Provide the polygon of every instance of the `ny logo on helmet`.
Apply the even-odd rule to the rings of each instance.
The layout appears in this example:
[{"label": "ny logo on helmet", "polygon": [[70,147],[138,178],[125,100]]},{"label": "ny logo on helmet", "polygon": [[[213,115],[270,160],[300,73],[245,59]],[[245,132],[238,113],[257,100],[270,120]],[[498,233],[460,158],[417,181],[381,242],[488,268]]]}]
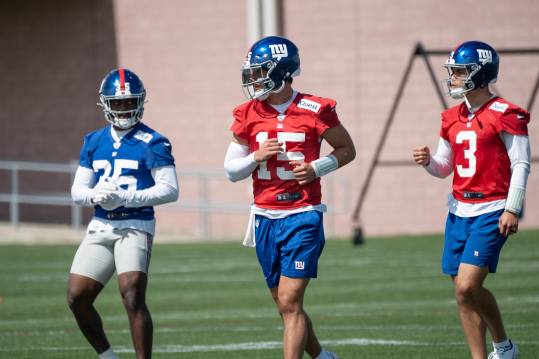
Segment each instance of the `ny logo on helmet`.
[{"label": "ny logo on helmet", "polygon": [[288,57],[288,52],[286,44],[273,44],[269,46],[272,53],[272,57],[277,59],[278,60],[279,60],[284,57]]},{"label": "ny logo on helmet", "polygon": [[478,57],[479,57],[479,61],[484,65],[487,63],[491,63],[492,61],[492,53],[490,50],[482,49],[477,49]]}]

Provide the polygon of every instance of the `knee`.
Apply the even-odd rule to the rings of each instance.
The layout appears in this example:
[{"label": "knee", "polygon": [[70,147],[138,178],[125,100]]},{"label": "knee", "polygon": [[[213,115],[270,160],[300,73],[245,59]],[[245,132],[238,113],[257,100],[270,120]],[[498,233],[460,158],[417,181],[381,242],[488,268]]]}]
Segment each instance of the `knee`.
[{"label": "knee", "polygon": [[463,303],[473,301],[477,296],[480,290],[481,290],[481,286],[473,283],[467,282],[457,282],[455,286],[455,295],[458,303]]},{"label": "knee", "polygon": [[92,301],[87,298],[83,293],[71,290],[68,289],[66,299],[68,307],[73,311],[86,305],[91,305]]},{"label": "knee", "polygon": [[301,303],[293,298],[286,296],[279,296],[277,303],[278,309],[281,315],[283,316],[294,315],[302,312],[302,307]]},{"label": "knee", "polygon": [[135,312],[141,309],[146,308],[145,302],[143,294],[134,289],[128,289],[122,292],[122,298],[123,304],[125,308],[128,312]]}]

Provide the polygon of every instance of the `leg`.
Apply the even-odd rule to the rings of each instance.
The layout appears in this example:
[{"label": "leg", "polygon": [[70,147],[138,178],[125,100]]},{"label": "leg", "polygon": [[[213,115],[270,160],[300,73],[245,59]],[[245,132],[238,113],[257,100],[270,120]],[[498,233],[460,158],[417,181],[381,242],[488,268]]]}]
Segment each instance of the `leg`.
[{"label": "leg", "polygon": [[67,293],[67,302],[76,319],[78,325],[83,334],[98,354],[110,349],[110,345],[105,335],[101,318],[93,306],[93,302],[104,286],[100,283],[90,278],[72,273],[69,278]]},{"label": "leg", "polygon": [[324,246],[324,238],[322,222],[322,214],[316,211],[309,211],[289,216],[282,219],[268,219],[262,216],[255,216],[259,223],[256,229],[256,253],[267,282],[284,324],[284,355],[285,359],[301,358],[305,350],[314,358],[320,355],[321,349],[310,319],[303,309],[303,297],[310,278],[316,278],[317,272],[318,259]]},{"label": "leg", "polygon": [[[305,350],[312,358],[317,358],[320,354],[322,349],[317,337],[314,331],[311,319],[306,312],[303,312],[305,316],[307,323],[307,340]],[[278,294],[278,288],[270,288],[271,295],[277,306],[279,309]],[[281,319],[282,317],[284,323],[283,315],[280,313]]]},{"label": "leg", "polygon": [[486,328],[488,328],[495,342],[501,342],[507,339],[500,313],[495,299],[491,292],[483,287],[483,283],[488,273],[488,267],[479,267],[471,264],[461,263],[459,267],[458,275],[454,278],[455,288],[455,294],[458,304],[461,323],[469,345],[473,358],[485,358],[487,353],[486,346]]},{"label": "leg", "polygon": [[76,319],[77,323],[83,334],[99,355],[109,349],[110,345],[104,333],[102,321],[93,304],[96,298],[111,277],[114,271],[114,259],[110,242],[115,239],[108,233],[101,233],[89,232],[82,241],[75,255],[70,271],[67,292],[67,302]]},{"label": "leg", "polygon": [[147,275],[150,259],[153,240],[152,236],[146,233],[139,231],[127,229],[116,231],[122,237],[115,244],[114,256],[118,275],[118,283],[124,306],[128,315],[132,337],[137,359],[151,358],[152,351],[153,329],[153,325],[151,316],[146,304],[145,300],[148,277]]},{"label": "leg", "polygon": [[152,350],[153,325],[151,316],[145,302],[145,296],[147,284],[147,275],[143,272],[134,271],[130,272],[125,272],[118,275],[118,281],[123,303],[128,315],[135,352],[138,359],[143,359],[151,358]]},{"label": "leg", "polygon": [[281,276],[277,294],[278,300],[277,304],[279,312],[283,320],[284,326],[283,345],[284,359],[298,359],[302,358],[307,344],[308,334],[308,322],[306,313],[303,310],[303,301],[305,290],[310,279],[300,279]]}]

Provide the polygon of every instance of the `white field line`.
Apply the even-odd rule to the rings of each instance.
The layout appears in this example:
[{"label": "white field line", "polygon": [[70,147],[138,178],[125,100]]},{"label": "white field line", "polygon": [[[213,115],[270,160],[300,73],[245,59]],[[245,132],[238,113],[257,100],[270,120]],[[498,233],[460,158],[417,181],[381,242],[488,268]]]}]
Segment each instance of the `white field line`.
[{"label": "white field line", "polygon": [[[154,346],[153,353],[180,353],[203,352],[226,351],[261,350],[268,349],[280,349],[282,346],[282,342],[272,341],[266,342],[250,342],[227,344],[201,345],[168,345]],[[393,340],[357,338],[333,340],[320,341],[324,346],[358,346],[381,345],[396,345],[419,346],[424,346],[429,344],[420,342]],[[26,347],[24,348],[0,348],[0,352],[35,351],[73,351],[86,350],[90,347],[46,347],[30,348]],[[118,346],[113,349],[118,353],[134,353],[133,348]]]},{"label": "white field line", "polygon": [[[325,330],[334,332],[341,331],[379,331],[390,332],[400,331],[431,332],[438,331],[445,332],[449,330],[460,331],[460,327],[453,325],[360,325],[341,325],[331,326],[322,324],[315,327],[321,331]],[[0,332],[0,337],[18,337],[23,336],[27,337],[34,336],[62,336],[69,335],[74,333],[78,335],[78,332],[69,331],[60,329],[61,330],[19,330]],[[186,327],[164,328],[155,328],[153,333],[204,333],[222,330],[225,327],[219,326],[199,326],[196,328]],[[268,327],[258,326],[236,326],[232,328],[226,327],[227,332],[249,333],[260,332],[268,333],[268,330],[282,332],[283,326]],[[538,324],[509,324],[505,326],[509,329],[537,328]],[[129,334],[131,330],[127,327],[122,329],[107,329],[106,334]]]},{"label": "white field line", "polygon": [[[153,347],[153,353],[186,353],[203,352],[226,351],[266,350],[274,350],[282,348],[281,342],[271,341],[269,342],[252,342],[228,344],[204,345],[166,345]],[[330,347],[341,346],[371,346],[375,345],[382,346],[426,346],[433,345],[432,343],[394,340],[355,338],[350,339],[332,340],[321,341],[322,345]],[[83,346],[79,347],[44,347],[4,348],[0,348],[0,352],[37,351],[58,352],[81,351],[90,350],[90,346]],[[437,342],[436,345],[444,347],[463,346],[467,344],[464,341],[460,342],[451,342],[443,343]],[[133,349],[127,347],[117,346],[113,350],[118,353],[134,353]],[[517,344],[539,346],[539,341],[519,341]]]}]

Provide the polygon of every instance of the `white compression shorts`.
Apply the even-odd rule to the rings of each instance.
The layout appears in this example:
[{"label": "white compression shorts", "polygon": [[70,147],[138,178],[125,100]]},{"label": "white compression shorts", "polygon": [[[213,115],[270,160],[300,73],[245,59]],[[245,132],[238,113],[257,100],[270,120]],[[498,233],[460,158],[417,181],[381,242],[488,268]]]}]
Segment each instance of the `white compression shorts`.
[{"label": "white compression shorts", "polygon": [[147,274],[149,266],[153,241],[153,236],[145,232],[132,229],[108,229],[96,231],[89,230],[80,245],[75,255],[71,268],[70,273],[76,274],[91,278],[99,282],[105,286],[115,271],[119,274],[131,271],[139,271]]}]

